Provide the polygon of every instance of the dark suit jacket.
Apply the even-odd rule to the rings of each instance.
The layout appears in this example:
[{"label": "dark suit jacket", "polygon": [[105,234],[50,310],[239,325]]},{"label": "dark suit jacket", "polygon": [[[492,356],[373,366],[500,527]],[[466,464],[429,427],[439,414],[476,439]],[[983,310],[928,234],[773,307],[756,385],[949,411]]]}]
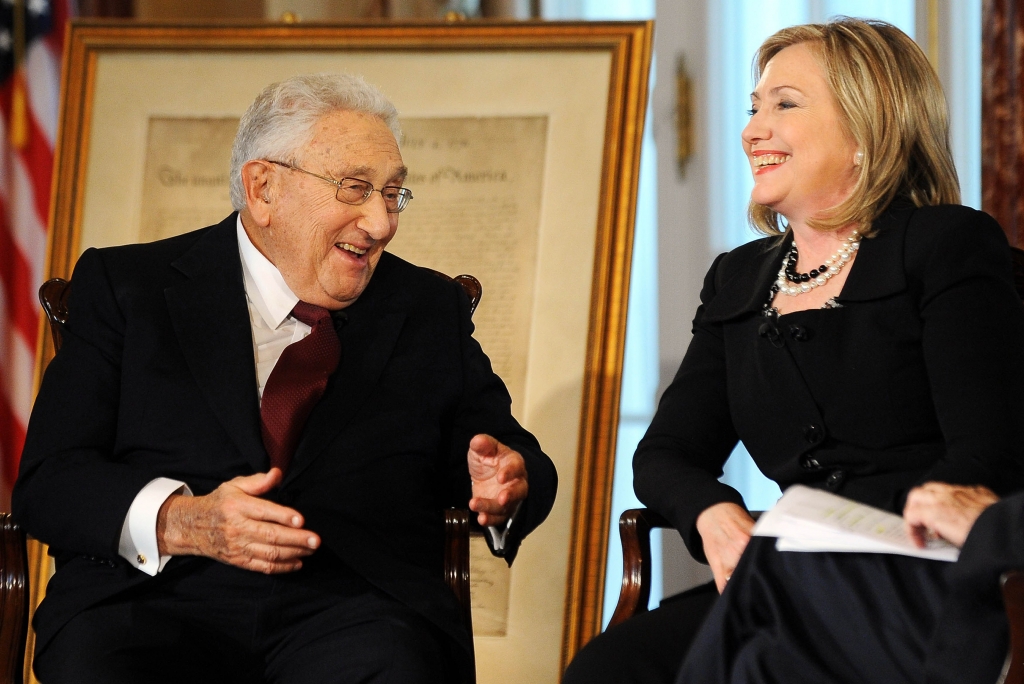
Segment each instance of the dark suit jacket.
[{"label": "dark suit jacket", "polygon": [[927,684],[989,684],[997,681],[1006,656],[1009,643],[1007,619],[1000,588],[1000,575],[1007,570],[1024,570],[1024,494],[1018,493],[1003,500],[985,510],[975,523],[963,547],[958,561],[949,569],[948,588],[926,656],[925,667]]},{"label": "dark suit jacket", "polygon": [[655,417],[634,458],[635,487],[639,500],[670,518],[696,559],[705,558],[695,520],[705,508],[725,500],[744,505],[738,492],[716,480],[737,439],[741,439],[760,469],[783,488],[795,483],[824,488],[901,514],[906,490],[926,480],[985,485],[1002,494],[1024,486],[1024,308],[1013,287],[1011,262],[1004,235],[991,216],[960,206],[914,207],[896,204],[875,222],[876,237],[864,239],[838,301],[843,308],[790,313],[770,324],[761,311],[792,238],[764,238],[717,258],[707,275],[693,327],[694,336],[677,375],[664,394]]},{"label": "dark suit jacket", "polygon": [[[40,650],[66,621],[89,605],[142,583],[159,581],[131,567],[118,556],[119,531],[135,495],[155,476],[183,479],[198,496],[235,476],[268,470],[269,460],[261,441],[253,344],[233,214],[219,225],[160,242],[86,251],[76,266],[63,347],[48,368],[33,411],[13,502],[14,517],[29,533],[50,544],[58,566],[35,622]],[[556,474],[534,438],[511,417],[509,395],[472,335],[468,301],[461,288],[385,252],[364,294],[347,310],[349,322],[340,330],[342,357],[324,395],[310,417],[285,479],[272,498],[299,510],[330,552],[378,587],[422,613],[469,650],[473,643],[461,622],[455,598],[442,581],[443,507],[466,506],[471,493],[465,455],[471,435],[487,432],[524,455],[530,476],[530,493],[510,533],[506,557],[510,563],[523,536],[545,518],[555,498]],[[187,565],[206,559],[174,558],[163,573],[187,572]]]}]

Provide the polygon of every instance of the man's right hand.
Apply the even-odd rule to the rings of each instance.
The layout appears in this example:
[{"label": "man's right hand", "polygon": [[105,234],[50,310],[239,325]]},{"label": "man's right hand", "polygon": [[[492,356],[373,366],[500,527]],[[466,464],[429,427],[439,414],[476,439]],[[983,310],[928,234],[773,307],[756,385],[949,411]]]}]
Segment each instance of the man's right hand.
[{"label": "man's right hand", "polygon": [[208,495],[195,497],[171,495],[159,510],[157,522],[157,538],[161,555],[195,555],[204,556],[245,569],[268,574],[293,572],[302,567],[302,558],[311,555],[320,545],[320,537],[314,533],[303,529],[304,518],[295,510],[257,497],[275,488],[283,477],[280,468],[271,468],[268,472],[235,478],[222,484]]},{"label": "man's right hand", "polygon": [[754,520],[743,507],[729,502],[724,502],[708,507],[697,517],[696,526],[701,536],[705,554],[712,572],[719,593],[723,592],[751,536]]}]

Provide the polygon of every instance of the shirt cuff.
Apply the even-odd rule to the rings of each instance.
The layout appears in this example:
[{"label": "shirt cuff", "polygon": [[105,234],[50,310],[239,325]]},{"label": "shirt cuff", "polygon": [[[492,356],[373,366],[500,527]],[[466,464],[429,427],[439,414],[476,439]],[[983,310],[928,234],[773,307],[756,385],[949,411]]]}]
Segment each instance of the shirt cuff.
[{"label": "shirt cuff", "polygon": [[153,577],[162,570],[171,557],[170,555],[160,555],[156,531],[157,516],[162,505],[171,495],[178,494],[191,497],[193,493],[184,482],[162,477],[149,482],[135,497],[122,527],[119,545],[119,555],[126,559],[132,566]]},{"label": "shirt cuff", "polygon": [[493,548],[495,552],[499,552],[504,551],[508,532],[515,518],[521,510],[522,500],[517,505],[515,510],[511,516],[507,519],[505,524],[500,527],[494,526],[489,526],[485,528],[491,539]]}]

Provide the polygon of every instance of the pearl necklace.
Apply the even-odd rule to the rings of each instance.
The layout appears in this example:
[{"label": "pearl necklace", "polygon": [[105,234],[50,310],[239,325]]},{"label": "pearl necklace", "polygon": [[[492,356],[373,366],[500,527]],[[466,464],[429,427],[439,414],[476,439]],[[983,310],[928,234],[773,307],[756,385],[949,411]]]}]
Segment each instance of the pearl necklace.
[{"label": "pearl necklace", "polygon": [[795,296],[808,292],[817,287],[825,285],[829,279],[838,274],[846,264],[850,262],[860,245],[860,234],[855,229],[852,234],[843,242],[838,251],[817,268],[807,273],[797,273],[795,269],[798,257],[797,247],[794,241],[790,250],[784,258],[776,280],[772,287],[773,293],[780,292],[790,296]]}]

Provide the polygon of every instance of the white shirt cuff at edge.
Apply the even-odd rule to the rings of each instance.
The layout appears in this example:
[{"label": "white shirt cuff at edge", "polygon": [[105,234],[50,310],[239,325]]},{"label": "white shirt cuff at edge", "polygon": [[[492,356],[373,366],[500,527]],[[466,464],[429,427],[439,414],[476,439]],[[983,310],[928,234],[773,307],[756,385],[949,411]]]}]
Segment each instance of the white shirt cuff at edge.
[{"label": "white shirt cuff at edge", "polygon": [[123,557],[134,567],[149,575],[154,576],[163,570],[171,555],[159,555],[156,525],[159,511],[164,502],[174,493],[192,497],[192,492],[184,482],[161,477],[150,481],[136,496],[130,508],[122,528],[119,545],[119,554]]},{"label": "white shirt cuff at edge", "polygon": [[513,521],[518,514],[522,504],[521,500],[512,515],[507,519],[505,524],[501,528],[494,526],[488,526],[486,529],[491,538],[494,551],[504,551],[508,531]]}]

